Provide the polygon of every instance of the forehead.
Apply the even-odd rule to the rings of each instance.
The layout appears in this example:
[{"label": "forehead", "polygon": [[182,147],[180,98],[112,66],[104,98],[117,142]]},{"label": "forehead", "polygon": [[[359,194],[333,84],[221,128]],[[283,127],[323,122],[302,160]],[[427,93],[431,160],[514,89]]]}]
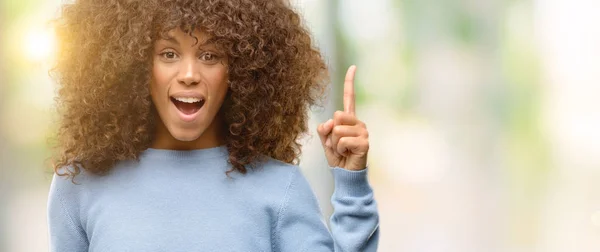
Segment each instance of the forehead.
[{"label": "forehead", "polygon": [[174,26],[173,28],[167,27],[159,28],[152,43],[154,48],[157,50],[161,48],[172,46],[181,46],[185,45],[185,47],[190,46],[193,48],[202,48],[224,52],[227,51],[228,40],[221,37],[218,37],[209,32],[208,32],[201,28],[190,28],[182,26]]},{"label": "forehead", "polygon": [[175,28],[161,34],[160,35],[158,39],[161,40],[165,40],[170,41],[174,40],[179,41],[186,39],[197,39],[200,44],[207,42],[211,40],[211,36],[205,32],[198,29],[196,29],[191,32],[186,32],[184,31],[180,28]]}]

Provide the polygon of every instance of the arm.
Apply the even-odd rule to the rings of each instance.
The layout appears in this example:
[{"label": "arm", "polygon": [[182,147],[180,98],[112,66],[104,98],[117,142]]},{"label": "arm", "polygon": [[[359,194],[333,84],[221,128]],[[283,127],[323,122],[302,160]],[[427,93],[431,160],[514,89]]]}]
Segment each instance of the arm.
[{"label": "arm", "polygon": [[365,123],[359,120],[355,114],[354,84],[355,66],[351,66],[347,72],[344,83],[344,111],[335,111],[333,118],[319,125],[317,129],[329,166],[334,167],[333,171],[335,183],[335,189],[332,201],[334,212],[331,218],[331,227],[337,251],[376,251],[379,233],[379,223],[377,210],[372,191],[367,180],[367,156],[369,148],[368,132]]},{"label": "arm", "polygon": [[369,186],[366,175],[367,155],[369,147],[368,134],[365,124],[355,116],[354,93],[354,78],[356,67],[352,65],[348,70],[344,84],[344,111],[336,111],[333,118],[319,125],[317,129],[329,166],[334,167],[333,171],[335,183],[335,189],[332,201],[334,212],[331,218],[331,226],[332,234],[329,234],[322,220],[315,197],[307,183],[300,173],[289,185],[284,202],[279,212],[274,230],[274,251],[312,251],[363,252],[376,251],[378,243],[379,229],[379,219],[371,187]]},{"label": "arm", "polygon": [[73,217],[73,205],[64,200],[66,200],[70,194],[65,194],[64,190],[66,186],[73,186],[66,183],[71,183],[71,180],[54,175],[50,189],[48,201],[48,220],[49,230],[50,252],[57,252],[68,251],[73,252],[88,251],[88,243],[86,235],[78,219]]},{"label": "arm", "polygon": [[332,234],[330,234],[325,224],[316,199],[308,183],[299,170],[295,171],[290,181],[286,195],[279,211],[273,232],[273,251],[294,252],[329,252],[333,251],[340,252],[365,252],[376,251],[378,239],[378,216],[371,188],[366,181],[366,171],[353,172],[335,168],[333,171],[336,184],[332,200],[335,210],[331,219]]},{"label": "arm", "polygon": [[368,183],[367,176],[367,169],[356,171],[351,171],[340,168],[333,168],[332,171],[334,176],[335,188],[331,201],[334,208],[330,221],[333,238],[335,242],[335,251],[353,251],[368,252],[377,250],[379,231],[379,217],[377,208],[372,189]]}]

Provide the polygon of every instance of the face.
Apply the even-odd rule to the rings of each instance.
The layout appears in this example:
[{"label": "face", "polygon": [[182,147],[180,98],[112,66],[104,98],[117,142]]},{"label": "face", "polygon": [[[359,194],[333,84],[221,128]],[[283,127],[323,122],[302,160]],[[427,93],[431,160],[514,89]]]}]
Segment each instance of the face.
[{"label": "face", "polygon": [[222,144],[221,129],[222,121],[216,117],[228,90],[227,57],[219,51],[215,45],[207,44],[207,35],[197,30],[193,32],[191,37],[178,28],[169,32],[169,39],[161,39],[155,42],[153,58],[152,79],[150,86],[152,100],[160,118],[152,147],[164,149],[193,149],[214,147]]}]

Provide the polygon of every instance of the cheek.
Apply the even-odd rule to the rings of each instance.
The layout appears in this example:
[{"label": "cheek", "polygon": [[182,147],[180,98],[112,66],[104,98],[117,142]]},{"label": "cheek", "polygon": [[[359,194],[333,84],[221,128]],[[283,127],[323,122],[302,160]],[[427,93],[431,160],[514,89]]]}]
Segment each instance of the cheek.
[{"label": "cheek", "polygon": [[152,69],[152,76],[150,84],[150,92],[153,98],[157,98],[155,96],[159,94],[166,85],[168,81],[167,75],[165,69],[155,65]]},{"label": "cheek", "polygon": [[222,93],[226,93],[226,92],[228,89],[228,72],[226,67],[224,67],[216,76],[217,81],[214,83],[218,83],[218,87],[217,87]]},{"label": "cheek", "polygon": [[222,100],[227,92],[228,88],[228,78],[227,67],[223,66],[215,69],[211,69],[210,74],[207,76],[209,80],[210,86],[209,84],[210,93],[213,97],[214,95],[217,100]]}]

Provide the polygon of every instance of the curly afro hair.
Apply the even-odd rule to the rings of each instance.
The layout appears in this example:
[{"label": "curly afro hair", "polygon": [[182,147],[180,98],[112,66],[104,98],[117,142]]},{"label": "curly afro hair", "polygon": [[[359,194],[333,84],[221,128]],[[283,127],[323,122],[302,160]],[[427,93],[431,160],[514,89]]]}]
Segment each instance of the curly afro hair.
[{"label": "curly afro hair", "polygon": [[[320,53],[312,43],[310,34],[303,26],[301,17],[283,0],[78,0],[63,6],[61,16],[54,23],[59,42],[58,55],[52,74],[59,86],[56,104],[60,119],[56,138],[54,170],[58,175],[74,177],[83,169],[97,175],[107,174],[118,161],[138,159],[141,152],[150,146],[158,117],[152,103],[149,90],[152,62],[151,58],[154,42],[169,31],[178,27],[189,34],[196,29],[203,30],[227,54],[230,86],[226,100],[219,114],[225,122],[225,140],[232,171],[247,172],[247,166],[266,157],[297,164],[300,151],[299,137],[307,131],[308,112],[311,106],[317,105],[323,96],[328,75],[326,66]],[[61,174],[59,168],[71,167]]]}]

